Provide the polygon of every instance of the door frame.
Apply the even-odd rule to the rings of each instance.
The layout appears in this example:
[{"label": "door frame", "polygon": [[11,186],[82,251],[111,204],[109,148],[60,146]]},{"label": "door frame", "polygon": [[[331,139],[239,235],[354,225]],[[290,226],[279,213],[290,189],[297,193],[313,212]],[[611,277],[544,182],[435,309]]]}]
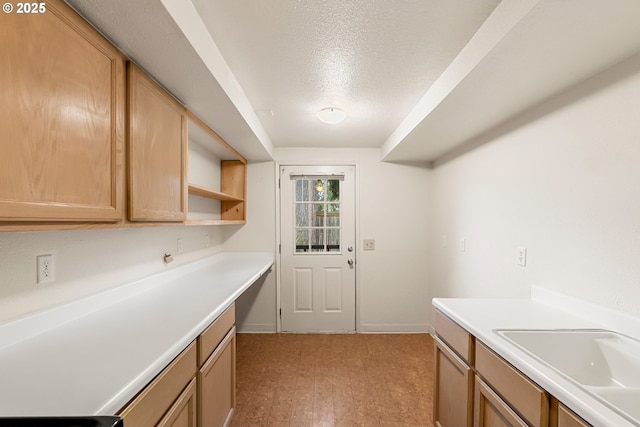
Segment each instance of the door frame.
[{"label": "door frame", "polygon": [[281,279],[282,275],[281,268],[281,253],[280,249],[281,245],[281,197],[280,173],[281,167],[300,166],[350,166],[354,167],[355,193],[355,217],[354,219],[355,231],[355,329],[356,333],[361,333],[360,308],[360,265],[359,261],[361,256],[360,233],[360,214],[359,210],[360,180],[360,167],[359,162],[355,161],[293,162],[285,162],[281,163],[276,161],[275,166],[276,180],[275,178],[276,196],[276,245],[275,249],[276,261],[276,333],[282,333],[282,328],[280,312],[281,312]]}]

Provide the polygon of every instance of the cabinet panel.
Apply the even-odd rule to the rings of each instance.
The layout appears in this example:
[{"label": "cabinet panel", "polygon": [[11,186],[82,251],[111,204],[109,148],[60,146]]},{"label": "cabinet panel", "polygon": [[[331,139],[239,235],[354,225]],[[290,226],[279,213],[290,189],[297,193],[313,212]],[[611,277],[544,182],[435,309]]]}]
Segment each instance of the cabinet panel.
[{"label": "cabinet panel", "polygon": [[227,426],[230,422],[235,406],[235,387],[236,331],[234,326],[198,373],[198,417],[199,427],[216,427]]},{"label": "cabinet panel", "polygon": [[476,376],[475,383],[474,427],[528,427],[528,424],[517,415],[495,392],[480,379]]},{"label": "cabinet panel", "polygon": [[155,426],[172,406],[185,387],[194,377],[197,371],[197,354],[195,341],[185,350],[164,370],[126,407],[119,414],[123,418],[125,426],[148,427]]},{"label": "cabinet panel", "polygon": [[474,363],[474,337],[457,324],[438,311],[436,311],[435,328],[437,333],[448,345],[468,362],[472,367]]},{"label": "cabinet panel", "polygon": [[3,59],[3,70],[0,74],[0,135],[0,221],[117,221],[122,219],[124,188],[124,133],[125,87],[124,58],[113,46],[61,1],[51,0],[46,3],[46,14],[3,14],[0,29],[0,49]]},{"label": "cabinet panel", "polygon": [[196,379],[194,378],[185,389],[174,404],[163,418],[158,424],[158,427],[197,427],[196,416],[197,403],[196,398]]},{"label": "cabinet panel", "polygon": [[187,118],[185,108],[133,64],[129,64],[128,71],[129,108],[128,119],[129,218],[133,221],[182,221],[186,219],[186,202],[187,186],[185,174],[186,165]]},{"label": "cabinet panel", "polygon": [[198,361],[199,365],[201,367],[235,324],[235,302],[217,318],[198,338]]},{"label": "cabinet panel", "polygon": [[547,393],[490,350],[480,342],[476,340],[476,370],[496,391],[506,399],[513,408],[535,427],[547,427],[549,420],[549,397]]},{"label": "cabinet panel", "polygon": [[461,359],[442,341],[435,336],[435,352],[434,363],[435,367],[434,386],[434,423],[436,427],[470,427],[472,423],[473,373],[470,367]]},{"label": "cabinet panel", "polygon": [[[245,189],[246,165],[242,161],[236,160],[227,160],[221,162],[221,192],[232,195],[236,197],[244,199],[245,195]],[[221,217],[223,220],[240,221],[245,220],[245,201],[229,201],[223,200],[221,208]]]},{"label": "cabinet panel", "polygon": [[550,427],[590,427],[590,424],[585,421],[557,400],[554,397],[551,402],[551,414]]}]

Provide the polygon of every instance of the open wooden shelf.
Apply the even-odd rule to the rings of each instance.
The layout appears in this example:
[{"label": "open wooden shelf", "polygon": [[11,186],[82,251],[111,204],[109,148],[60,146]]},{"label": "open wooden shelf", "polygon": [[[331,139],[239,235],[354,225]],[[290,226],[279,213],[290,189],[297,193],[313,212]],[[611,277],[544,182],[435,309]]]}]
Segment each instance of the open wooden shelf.
[{"label": "open wooden shelf", "polygon": [[191,194],[215,200],[226,201],[236,201],[240,202],[244,201],[244,199],[224,193],[212,190],[205,187],[190,183],[188,186],[188,193]]},{"label": "open wooden shelf", "polygon": [[188,188],[189,199],[187,213],[186,225],[213,225],[246,224],[246,159],[242,156],[210,128],[193,114],[189,114],[188,177],[189,181]]}]

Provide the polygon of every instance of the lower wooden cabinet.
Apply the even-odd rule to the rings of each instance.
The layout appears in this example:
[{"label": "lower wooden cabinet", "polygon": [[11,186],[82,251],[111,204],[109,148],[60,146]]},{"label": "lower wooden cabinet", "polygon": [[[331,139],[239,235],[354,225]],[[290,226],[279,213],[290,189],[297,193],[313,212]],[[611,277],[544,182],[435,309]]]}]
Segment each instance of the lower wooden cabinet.
[{"label": "lower wooden cabinet", "polygon": [[551,402],[551,412],[550,427],[588,427],[591,425],[574,413],[555,398]]},{"label": "lower wooden cabinet", "polygon": [[480,378],[476,376],[475,381],[474,414],[474,427],[528,427],[528,424],[513,411],[506,402],[505,402],[485,383]]},{"label": "lower wooden cabinet", "polygon": [[[197,370],[197,348],[195,340],[166,368],[130,403],[119,414],[123,418],[125,426],[145,427],[179,425],[184,425],[195,427],[196,417],[192,417],[193,424],[174,424],[173,421],[184,419],[183,410],[180,401],[185,391],[194,380]],[[176,418],[171,416],[171,412],[176,412]]]},{"label": "lower wooden cabinet", "polygon": [[534,427],[547,427],[549,422],[549,394],[521,373],[479,341],[476,344],[475,370],[493,389],[497,391],[520,416],[528,424]]},{"label": "lower wooden cabinet", "polygon": [[196,380],[194,377],[160,422],[158,423],[158,427],[193,427],[197,425],[197,421]]},{"label": "lower wooden cabinet", "polygon": [[434,384],[434,405],[433,412],[435,427],[471,427],[473,411],[473,370],[441,340],[435,337],[435,352],[434,363],[435,367]]},{"label": "lower wooden cabinet", "polygon": [[575,414],[547,392],[454,322],[438,311],[436,317],[434,390],[433,409],[435,427],[590,427],[588,423]]},{"label": "lower wooden cabinet", "polygon": [[229,425],[235,406],[235,387],[236,331],[234,326],[228,333],[224,339],[198,372],[198,393],[199,405],[198,418],[200,427],[220,427]]},{"label": "lower wooden cabinet", "polygon": [[236,349],[235,308],[233,304],[220,316],[125,407],[119,413],[127,427],[223,427],[229,425],[235,406],[235,373]]}]

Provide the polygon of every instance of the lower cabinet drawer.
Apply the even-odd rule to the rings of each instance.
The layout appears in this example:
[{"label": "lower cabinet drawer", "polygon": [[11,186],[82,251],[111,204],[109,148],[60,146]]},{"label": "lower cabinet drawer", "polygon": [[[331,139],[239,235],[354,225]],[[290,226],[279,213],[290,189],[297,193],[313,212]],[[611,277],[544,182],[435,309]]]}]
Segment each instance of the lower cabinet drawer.
[{"label": "lower cabinet drawer", "polygon": [[151,427],[156,426],[173,406],[176,401],[195,376],[197,371],[197,349],[195,341],[178,356],[131,402],[119,414],[123,419],[125,426],[134,427]]},{"label": "lower cabinet drawer", "polygon": [[475,363],[476,371],[506,402],[530,424],[534,427],[547,427],[549,422],[549,396],[547,392],[531,381],[479,341],[476,341],[476,352]]},{"label": "lower cabinet drawer", "polygon": [[198,365],[202,366],[216,348],[234,325],[235,323],[235,303],[228,308],[217,318],[212,323],[198,338]]},{"label": "lower cabinet drawer", "polygon": [[465,362],[471,366],[474,364],[474,339],[472,335],[456,323],[438,311],[436,311],[435,320],[435,328],[437,335],[441,337],[447,344],[452,349],[465,360]]}]

